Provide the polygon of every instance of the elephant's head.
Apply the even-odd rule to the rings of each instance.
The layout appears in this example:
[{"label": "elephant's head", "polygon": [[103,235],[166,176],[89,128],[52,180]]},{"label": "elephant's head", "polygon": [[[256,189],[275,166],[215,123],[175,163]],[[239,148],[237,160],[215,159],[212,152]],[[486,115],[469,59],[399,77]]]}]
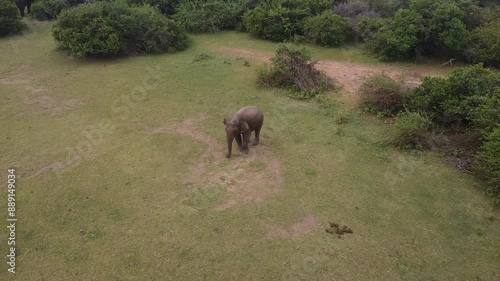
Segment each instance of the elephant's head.
[{"label": "elephant's head", "polygon": [[228,153],[225,154],[228,159],[231,155],[232,151],[232,141],[236,136],[238,144],[241,148],[241,134],[250,129],[248,124],[247,123],[247,122],[232,118],[228,119],[229,118],[224,118],[223,124],[225,125],[226,134],[227,138],[228,149]]}]

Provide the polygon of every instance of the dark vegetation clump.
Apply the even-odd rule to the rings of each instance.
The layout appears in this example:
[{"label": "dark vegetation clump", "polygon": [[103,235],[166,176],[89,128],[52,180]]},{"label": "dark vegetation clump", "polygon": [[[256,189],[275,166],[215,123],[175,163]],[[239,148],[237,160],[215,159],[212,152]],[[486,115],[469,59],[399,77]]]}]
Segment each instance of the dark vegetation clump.
[{"label": "dark vegetation clump", "polygon": [[364,81],[360,89],[361,103],[365,110],[384,116],[394,116],[402,110],[404,109],[404,104],[408,96],[408,89],[401,83],[394,80],[387,75],[382,73],[371,77]]},{"label": "dark vegetation clump", "polygon": [[5,36],[11,33],[17,33],[21,31],[25,27],[21,20],[18,9],[12,0],[0,0],[0,37]]},{"label": "dark vegetation clump", "polygon": [[468,129],[491,131],[499,120],[499,104],[500,74],[495,71],[484,68],[482,65],[475,65],[452,71],[447,78],[429,77],[425,77],[422,84],[412,92],[409,100],[408,107],[410,110],[422,112],[429,116],[433,122],[446,128],[457,130]]},{"label": "dark vegetation clump", "polygon": [[[177,9],[179,5],[182,0],[127,0],[128,3],[132,5],[148,5],[157,7],[163,15],[171,16],[175,14]],[[83,0],[75,0],[78,1],[85,1]]]},{"label": "dark vegetation clump", "polygon": [[[425,77],[421,85],[412,92],[406,105],[409,111],[397,117],[396,124],[400,133],[398,137],[402,144],[418,144],[418,140],[422,140],[426,129],[431,124],[451,141],[445,142],[447,161],[453,164],[463,171],[468,172],[473,172],[487,183],[486,191],[500,204],[500,73],[496,71],[485,68],[480,64],[454,70],[445,78]],[[418,132],[412,135],[407,132]],[[432,136],[434,140],[439,138]]]},{"label": "dark vegetation clump", "polygon": [[324,230],[326,231],[326,232],[331,234],[335,234],[339,237],[337,238],[341,238],[341,234],[342,235],[346,233],[353,234],[353,233],[352,229],[345,225],[340,226],[338,223],[333,223],[331,222],[329,223],[330,227]]},{"label": "dark vegetation clump", "polygon": [[71,5],[65,0],[38,0],[32,4],[31,11],[31,17],[38,20],[51,20],[56,19],[58,15],[62,12],[62,10],[69,7]]},{"label": "dark vegetation clump", "polygon": [[318,15],[311,17],[305,21],[304,28],[304,35],[307,40],[316,44],[329,47],[339,46],[351,40],[352,29],[349,20],[335,14],[331,11],[326,11]]},{"label": "dark vegetation clump", "polygon": [[496,67],[500,67],[500,19],[497,19],[475,29],[471,33],[470,43],[471,47],[470,46],[471,55],[470,60],[477,62],[483,62],[488,65]]},{"label": "dark vegetation clump", "polygon": [[240,13],[243,8],[246,1],[244,0],[227,1],[221,0],[189,0],[187,1],[182,1],[178,6],[174,18],[178,20],[186,29],[188,32],[197,33],[211,33],[226,30],[234,30],[241,22],[241,18]]},{"label": "dark vegetation clump", "polygon": [[304,25],[307,19],[322,13],[330,8],[330,3],[326,0],[271,0],[269,1],[261,1],[259,5],[254,9],[249,11],[244,15],[243,20],[245,28],[249,33],[259,38],[280,42],[293,40],[304,35]]},{"label": "dark vegetation clump", "polygon": [[479,174],[488,184],[487,191],[494,199],[497,204],[500,204],[500,125],[490,133],[476,155],[475,167]]},{"label": "dark vegetation clump", "polygon": [[259,72],[258,79],[258,84],[263,86],[290,89],[294,92],[293,96],[300,99],[308,99],[322,93],[334,89],[333,81],[323,73],[315,68],[316,61],[311,60],[310,54],[306,49],[302,48],[301,49],[285,45],[281,45],[278,49],[276,55],[271,60],[271,66]]},{"label": "dark vegetation clump", "polygon": [[63,48],[69,50],[71,54],[77,57],[122,55],[127,54],[155,53],[172,52],[183,50],[188,47],[188,40],[187,33],[177,22],[166,17],[156,8],[147,5],[132,7],[121,1],[99,2],[88,5],[80,5],[71,9],[67,9],[62,12],[53,28],[54,38],[61,43]]}]

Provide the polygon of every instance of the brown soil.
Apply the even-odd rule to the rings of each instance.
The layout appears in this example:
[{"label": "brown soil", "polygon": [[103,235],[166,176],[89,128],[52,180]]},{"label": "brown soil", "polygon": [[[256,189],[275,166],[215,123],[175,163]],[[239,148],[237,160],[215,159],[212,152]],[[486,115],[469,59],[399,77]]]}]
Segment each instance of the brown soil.
[{"label": "brown soil", "polygon": [[226,159],[224,155],[227,149],[224,142],[219,142],[213,137],[201,131],[198,124],[207,118],[202,114],[194,118],[190,118],[176,124],[166,127],[154,129],[153,132],[158,133],[164,132],[177,134],[191,138],[198,142],[202,143],[206,149],[187,173],[184,179],[185,183],[200,185],[208,188],[217,185],[223,185],[227,190],[229,198],[216,207],[217,210],[223,210],[234,206],[241,203],[261,202],[267,197],[279,191],[283,182],[280,161],[272,152],[270,147],[267,147],[264,140],[257,146],[251,146],[248,154],[241,154],[237,153],[236,144],[233,148],[233,154],[230,159]]},{"label": "brown soil", "polygon": [[286,227],[275,227],[268,232],[267,237],[270,238],[295,238],[303,236],[311,233],[317,228],[317,224],[314,216],[310,215],[305,217],[300,221],[295,223],[290,226]]},{"label": "brown soil", "polygon": [[[423,75],[422,73],[415,71],[406,71],[392,67],[365,65],[351,62],[339,61],[319,60],[316,65],[318,69],[323,71],[330,77],[336,80],[342,85],[342,97],[347,103],[355,105],[358,101],[358,96],[357,92],[364,78],[383,72],[395,79],[399,79],[401,76],[405,76],[405,84],[411,88],[420,85],[420,80]],[[230,54],[241,57],[250,58],[263,62],[269,63],[273,53],[262,52],[253,50],[227,47],[218,47],[217,51]]]}]

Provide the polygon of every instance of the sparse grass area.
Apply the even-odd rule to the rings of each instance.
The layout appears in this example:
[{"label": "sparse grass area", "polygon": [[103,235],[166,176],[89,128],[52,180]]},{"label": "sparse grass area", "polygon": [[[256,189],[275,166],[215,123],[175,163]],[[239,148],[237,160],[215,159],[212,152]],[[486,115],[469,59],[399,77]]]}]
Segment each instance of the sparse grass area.
[{"label": "sparse grass area", "polygon": [[[259,62],[251,59],[248,68],[242,59],[212,51],[218,46],[233,46],[273,53],[278,44],[251,39],[246,34],[230,33],[193,36],[193,47],[181,53],[100,61],[67,58],[50,35],[50,24],[42,23],[23,35],[0,40],[0,92],[3,101],[0,105],[0,167],[4,181],[7,168],[16,167],[18,175],[17,192],[18,215],[17,246],[19,252],[16,275],[8,273],[6,263],[0,267],[0,280],[477,280],[500,280],[500,213],[481,192],[480,185],[471,177],[444,163],[439,155],[402,153],[388,145],[395,129],[340,103],[326,110],[316,103],[293,100],[272,90],[258,89],[254,83]],[[260,105],[266,115],[260,146],[249,150],[268,149],[279,160],[283,181],[281,189],[257,202],[239,203],[222,211],[215,208],[234,194],[227,185],[186,183],[186,175],[207,149],[207,144],[193,137],[166,131],[154,132],[202,114],[195,133],[212,137],[222,158],[226,148],[223,117],[248,104]],[[157,84],[126,112],[117,108],[125,106],[132,90],[148,77],[148,68],[156,69]],[[309,216],[314,218],[313,230],[298,236],[276,237],[267,235],[277,226],[287,228]],[[348,225],[354,233],[339,238],[326,232],[330,221]],[[253,176],[266,171],[269,164],[258,158],[248,164]],[[41,168],[56,162],[64,163],[59,173]],[[7,232],[0,232],[0,249],[6,253]],[[0,210],[6,210],[6,189],[0,191]],[[93,136],[97,144],[85,148],[86,134]],[[220,162],[220,167],[227,170],[236,158]],[[329,50],[317,48],[313,51],[326,57]],[[101,121],[112,126],[98,132]],[[214,168],[216,160],[209,157],[207,167]],[[197,60],[203,53],[214,58]],[[371,61],[360,54],[358,62]],[[75,151],[80,151],[82,156],[74,161]]]}]

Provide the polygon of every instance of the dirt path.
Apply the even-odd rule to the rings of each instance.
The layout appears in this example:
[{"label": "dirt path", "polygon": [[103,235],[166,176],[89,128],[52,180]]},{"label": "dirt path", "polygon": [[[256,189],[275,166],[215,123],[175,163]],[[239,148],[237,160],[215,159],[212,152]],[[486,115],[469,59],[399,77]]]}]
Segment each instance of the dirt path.
[{"label": "dirt path", "polygon": [[[420,84],[420,81],[423,76],[428,75],[419,71],[402,69],[394,66],[386,66],[368,65],[342,61],[319,60],[317,64],[317,68],[323,71],[329,76],[333,78],[341,84],[343,88],[341,92],[343,100],[351,104],[357,104],[358,98],[357,92],[364,78],[374,74],[383,72],[396,79],[402,76],[405,78],[405,83],[410,87],[414,87]],[[250,58],[262,62],[270,63],[270,58],[275,54],[267,52],[263,52],[255,50],[247,49],[224,47],[218,47],[216,51],[241,57]]]}]

